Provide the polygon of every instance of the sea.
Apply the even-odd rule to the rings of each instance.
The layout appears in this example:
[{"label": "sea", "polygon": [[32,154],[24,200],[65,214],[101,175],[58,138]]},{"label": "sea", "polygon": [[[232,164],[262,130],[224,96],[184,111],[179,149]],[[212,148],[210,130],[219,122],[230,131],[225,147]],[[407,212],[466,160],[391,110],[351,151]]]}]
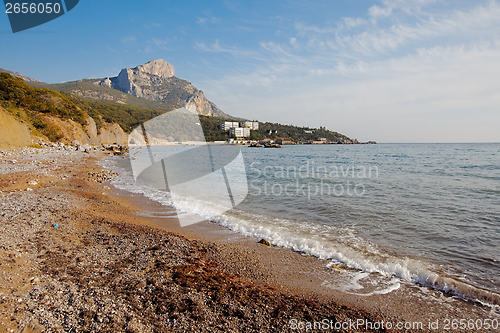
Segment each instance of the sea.
[{"label": "sea", "polygon": [[[500,144],[496,143],[458,144],[378,144],[356,145],[289,145],[279,149],[238,146],[240,165],[229,163],[215,176],[193,186],[195,190],[175,194],[175,187],[163,187],[141,179],[132,168],[138,155],[148,156],[146,151],[131,149],[129,160],[111,158],[104,163],[121,175],[113,183],[118,188],[141,194],[166,206],[174,207],[180,216],[188,215],[211,221],[243,235],[259,239],[264,238],[274,245],[323,259],[327,268],[348,274],[350,278],[332,287],[357,295],[387,294],[399,288],[402,283],[413,284],[498,309],[500,305]],[[160,184],[165,184],[165,173],[141,168]],[[155,148],[168,151],[168,156],[193,148],[188,146]],[[222,203],[229,193],[231,206]]]}]

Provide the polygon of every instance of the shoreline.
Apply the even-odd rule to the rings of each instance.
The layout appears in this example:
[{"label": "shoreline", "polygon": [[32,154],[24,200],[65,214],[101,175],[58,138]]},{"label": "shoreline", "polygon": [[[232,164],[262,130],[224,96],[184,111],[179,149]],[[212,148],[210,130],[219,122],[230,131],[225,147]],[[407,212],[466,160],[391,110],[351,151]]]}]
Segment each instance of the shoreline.
[{"label": "shoreline", "polygon": [[[277,247],[269,247],[259,243],[257,238],[245,236],[212,222],[206,221],[181,228],[175,217],[175,209],[165,206],[141,195],[114,188],[113,195],[123,198],[147,216],[152,226],[181,234],[186,237],[217,244],[220,252],[215,256],[215,261],[234,274],[246,275],[248,262],[258,262],[259,274],[252,274],[247,276],[258,283],[271,284],[274,288],[307,297],[312,295],[326,301],[331,300],[372,313],[404,322],[416,321],[426,323],[438,321],[442,323],[447,319],[483,320],[487,318],[496,318],[500,320],[500,314],[490,307],[430,288],[402,281],[399,288],[386,294],[375,294],[368,296],[361,296],[339,290],[337,281],[342,279],[342,271],[326,267],[328,261],[309,255],[303,255],[289,248]],[[243,265],[234,262],[231,257],[233,252],[238,252],[250,259]],[[169,212],[174,216],[160,217],[163,212]]]},{"label": "shoreline", "polygon": [[[209,222],[205,222],[181,228],[169,209],[144,197],[114,188],[107,182],[109,174],[96,164],[98,158],[83,153],[28,149],[24,154],[17,152],[12,156],[0,156],[2,213],[2,243],[0,259],[4,273],[0,276],[2,300],[0,307],[0,327],[6,330],[55,332],[72,328],[78,331],[85,329],[148,332],[154,329],[176,331],[234,331],[290,331],[290,319],[305,323],[329,318],[337,322],[361,319],[372,322],[397,321],[401,322],[440,320],[441,326],[445,318],[484,319],[486,308],[432,291],[427,301],[418,297],[422,290],[417,286],[404,285],[392,293],[361,298],[329,288],[325,281],[337,281],[342,278],[339,271],[325,268],[321,260],[282,248],[266,246]],[[443,304],[433,304],[433,297],[443,297]],[[91,180],[104,181],[101,185]]]}]

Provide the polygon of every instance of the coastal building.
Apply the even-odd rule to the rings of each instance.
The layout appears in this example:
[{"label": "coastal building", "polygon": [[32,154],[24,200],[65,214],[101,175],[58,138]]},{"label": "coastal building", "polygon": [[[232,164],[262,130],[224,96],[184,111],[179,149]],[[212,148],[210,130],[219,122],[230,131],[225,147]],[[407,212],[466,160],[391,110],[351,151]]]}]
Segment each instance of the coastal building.
[{"label": "coastal building", "polygon": [[239,128],[239,122],[223,121],[221,121],[220,124],[219,128],[225,131],[229,131],[232,128]]},{"label": "coastal building", "polygon": [[291,145],[296,144],[293,141],[289,140],[277,139],[276,142],[277,144],[282,145]]},{"label": "coastal building", "polygon": [[324,131],[328,131],[328,128],[325,126],[320,126],[319,129]]},{"label": "coastal building", "polygon": [[311,130],[304,130],[304,133],[308,134],[312,134],[314,132]]},{"label": "coastal building", "polygon": [[250,130],[258,130],[259,128],[259,124],[258,122],[246,121],[244,122],[240,122],[240,127],[252,129]]},{"label": "coastal building", "polygon": [[229,133],[231,137],[241,138],[242,137],[246,137],[250,136],[250,128],[237,127],[233,127],[229,129]]}]

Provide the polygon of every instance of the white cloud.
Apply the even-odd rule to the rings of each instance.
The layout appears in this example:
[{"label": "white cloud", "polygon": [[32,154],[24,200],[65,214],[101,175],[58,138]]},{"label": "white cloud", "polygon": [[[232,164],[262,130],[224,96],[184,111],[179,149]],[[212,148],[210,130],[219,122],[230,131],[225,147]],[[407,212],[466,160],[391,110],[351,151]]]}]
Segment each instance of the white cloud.
[{"label": "white cloud", "polygon": [[[492,124],[500,124],[500,20],[500,6],[494,1],[466,10],[453,9],[441,14],[425,14],[423,8],[431,1],[384,1],[384,7],[371,7],[367,15],[381,20],[390,13],[397,23],[383,27],[369,23],[363,18],[344,18],[334,27],[313,25],[303,22],[295,22],[296,35],[288,36],[283,43],[273,40],[262,41],[251,52],[235,48],[222,47],[218,41],[211,45],[197,45],[199,50],[210,52],[226,52],[254,63],[256,69],[250,72],[240,69],[216,80],[207,81],[204,90],[209,99],[216,100],[219,107],[230,114],[264,120],[312,126],[324,125],[361,140],[374,140],[386,142],[415,142],[500,141],[500,134]],[[401,15],[416,14],[410,21]],[[351,33],[348,28],[355,28],[357,33]]]},{"label": "white cloud", "polygon": [[[458,47],[438,47],[419,50],[416,54],[369,64],[363,62],[364,74],[359,68],[359,63],[343,67],[343,74],[337,69],[337,80],[322,80],[318,82],[307,78],[289,85],[274,86],[276,82],[281,82],[284,78],[260,71],[248,76],[226,78],[228,82],[212,82],[206,95],[238,96],[237,100],[227,100],[220,105],[227,113],[278,122],[286,122],[317,127],[324,125],[362,140],[418,142],[495,141],[500,141],[498,130],[492,131],[491,122],[500,123],[500,114],[498,110],[500,103],[500,64],[497,60],[500,56],[500,50],[495,45],[483,45],[470,48]],[[474,132],[482,126],[483,130]],[[327,76],[332,76],[333,70]]]},{"label": "white cloud", "polygon": [[133,43],[136,39],[136,37],[134,36],[127,36],[129,37],[125,37],[121,38],[121,41],[126,44]]},{"label": "white cloud", "polygon": [[[489,38],[500,30],[500,5],[492,1],[488,6],[479,6],[470,11],[463,11],[457,10],[447,15],[438,16],[429,16],[425,18],[421,18],[414,24],[403,23],[395,24],[388,28],[378,28],[374,26],[368,28],[362,32],[355,34],[344,34],[340,31],[331,27],[320,27],[308,25],[299,21],[295,26],[298,36],[307,37],[309,45],[320,47],[328,45],[332,51],[340,52],[345,49],[349,54],[366,55],[371,56],[377,53],[389,53],[411,43],[426,42],[433,38],[453,37],[470,38],[484,37]],[[357,19],[343,19],[345,23],[353,24]],[[380,11],[376,8],[375,12]]]},{"label": "white cloud", "polygon": [[207,45],[204,43],[195,43],[194,48],[200,51],[216,53],[227,53],[232,55],[236,57],[245,56],[249,56],[256,55],[256,51],[246,50],[241,48],[235,47],[223,47],[217,38],[213,44]]},{"label": "white cloud", "polygon": [[166,47],[170,40],[167,38],[162,39],[156,38],[152,38],[152,42],[159,48],[165,50],[170,50]]},{"label": "white cloud", "polygon": [[383,8],[376,5],[372,5],[374,6],[370,7],[368,12],[370,16],[374,18],[385,17],[390,16],[392,12],[392,8],[389,7]]},{"label": "white cloud", "polygon": [[347,28],[352,28],[360,26],[366,24],[367,22],[366,20],[362,18],[358,18],[344,17],[343,19],[344,23]]}]

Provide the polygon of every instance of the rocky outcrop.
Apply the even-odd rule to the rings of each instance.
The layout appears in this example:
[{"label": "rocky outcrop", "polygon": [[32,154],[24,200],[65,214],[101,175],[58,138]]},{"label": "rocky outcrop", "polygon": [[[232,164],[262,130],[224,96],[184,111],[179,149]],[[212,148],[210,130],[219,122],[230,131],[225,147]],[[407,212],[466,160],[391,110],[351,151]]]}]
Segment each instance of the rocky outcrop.
[{"label": "rocky outcrop", "polygon": [[41,83],[41,81],[25,76],[17,72],[15,72],[7,70],[0,68],[0,72],[4,72],[8,73],[14,77],[22,78],[26,83]]},{"label": "rocky outcrop", "polygon": [[106,78],[94,83],[98,85],[113,88],[140,98],[167,103],[174,104],[179,107],[194,106],[198,114],[210,116],[227,116],[213,103],[206,99],[202,91],[193,86],[189,81],[179,79],[174,76],[174,67],[163,59],[158,59],[136,67],[122,69],[117,77]]},{"label": "rocky outcrop", "polygon": [[74,89],[70,91],[70,92],[75,95],[80,97],[93,99],[100,100],[109,101],[121,104],[125,104],[126,100],[126,98],[124,98],[113,96],[104,92],[90,90],[78,89]]},{"label": "rocky outcrop", "polygon": [[102,144],[127,144],[128,137],[118,124],[112,123],[105,123],[98,131],[95,121],[90,117],[86,118],[87,125],[83,127],[79,124],[71,120],[63,120],[53,117],[48,117],[44,120],[51,125],[59,129],[64,137],[63,141],[68,143],[76,140],[81,144],[99,145]]},{"label": "rocky outcrop", "polygon": [[219,116],[222,111],[212,102],[206,99],[203,92],[200,90],[196,89],[193,94],[186,100],[186,104],[183,106],[194,106],[199,114],[213,116]]},{"label": "rocky outcrop", "polygon": [[[83,126],[71,120],[64,120],[54,117],[46,116],[42,118],[46,123],[59,131],[63,137],[60,141],[60,143],[64,142],[68,144],[77,140],[80,144],[93,145],[101,145],[112,144],[123,145],[127,144],[128,136],[117,123],[105,123],[98,129],[94,120],[90,117],[86,118],[87,125]],[[28,146],[38,142],[42,138],[46,143],[48,140],[32,134],[31,125],[22,121],[7,111],[0,107],[0,148],[12,148]]]},{"label": "rocky outcrop", "polygon": [[136,69],[141,72],[149,74],[163,78],[168,78],[174,76],[174,67],[163,59],[156,59],[158,60],[153,60],[146,63],[147,64],[137,66]]},{"label": "rocky outcrop", "polygon": [[0,148],[13,148],[22,146],[26,146],[31,144],[31,134],[29,128],[29,126],[13,116],[13,115],[0,107]]}]

